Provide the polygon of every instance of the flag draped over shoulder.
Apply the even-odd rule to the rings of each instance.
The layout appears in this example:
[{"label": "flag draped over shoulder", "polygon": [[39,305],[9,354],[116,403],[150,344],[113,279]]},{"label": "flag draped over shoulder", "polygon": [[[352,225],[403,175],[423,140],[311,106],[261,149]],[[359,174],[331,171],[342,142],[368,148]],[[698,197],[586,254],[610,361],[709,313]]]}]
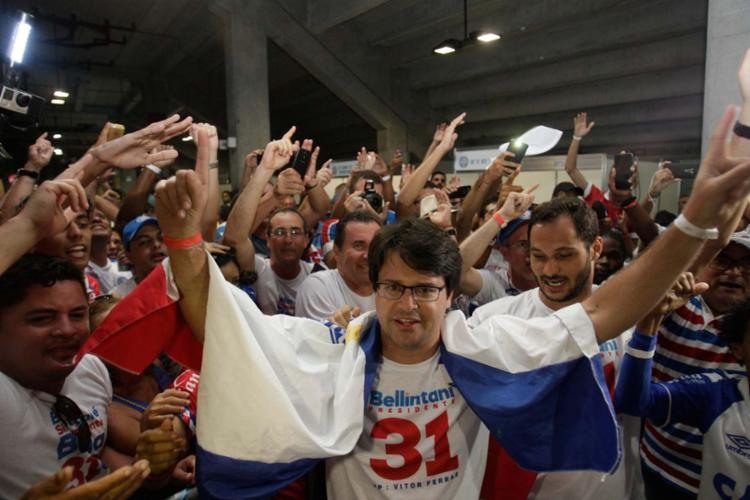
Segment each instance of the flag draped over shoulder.
[{"label": "flag draped over shoulder", "polygon": [[[365,407],[380,359],[379,325],[372,313],[356,319],[347,329],[344,343],[339,342],[342,331],[311,320],[291,317],[263,315],[245,293],[228,284],[210,258],[210,282],[197,417],[198,459],[197,479],[202,498],[247,498],[267,496],[304,474],[320,459],[347,454],[353,449],[362,432]],[[546,318],[528,320],[498,315],[470,330],[461,312],[448,313],[443,326],[441,360],[466,401],[521,466],[538,471],[577,469],[614,470],[620,454],[617,426],[597,359],[598,350],[590,321],[578,304]],[[85,348],[120,366],[136,368],[146,356],[136,353],[139,364],[125,359],[134,351],[123,347],[131,335],[143,342],[143,335],[133,332],[136,322],[122,322],[121,326],[111,325]],[[140,322],[162,325],[157,339],[174,352],[188,352],[196,346],[177,347],[188,340],[176,309],[154,298],[152,310]],[[169,281],[168,267],[159,279]],[[164,283],[161,289],[166,293],[174,286]],[[140,285],[128,296],[142,293]]]}]

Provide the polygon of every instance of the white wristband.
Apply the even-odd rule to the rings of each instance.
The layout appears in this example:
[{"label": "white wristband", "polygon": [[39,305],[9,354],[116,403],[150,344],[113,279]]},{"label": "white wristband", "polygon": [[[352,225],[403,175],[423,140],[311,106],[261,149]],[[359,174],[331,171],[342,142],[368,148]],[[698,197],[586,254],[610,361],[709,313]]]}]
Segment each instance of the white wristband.
[{"label": "white wristband", "polygon": [[157,176],[161,174],[161,169],[155,165],[153,164],[148,164],[144,167],[151,171]]},{"label": "white wristband", "polygon": [[578,136],[574,134],[573,136],[573,140],[580,141],[582,140],[582,136]]},{"label": "white wristband", "polygon": [[713,240],[719,238],[719,230],[715,227],[706,229],[698,227],[692,223],[681,213],[673,222],[673,225],[679,230],[685,234],[692,237],[703,240],[709,239]]},{"label": "white wristband", "polygon": [[391,175],[384,175],[386,176],[382,176],[382,178],[381,178],[383,182],[386,182],[391,179]]}]

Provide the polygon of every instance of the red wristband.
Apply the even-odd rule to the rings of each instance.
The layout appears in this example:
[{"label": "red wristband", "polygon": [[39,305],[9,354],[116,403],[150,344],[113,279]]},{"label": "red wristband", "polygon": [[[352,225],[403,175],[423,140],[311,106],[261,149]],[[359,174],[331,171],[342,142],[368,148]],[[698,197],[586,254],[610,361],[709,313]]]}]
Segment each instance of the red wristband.
[{"label": "red wristband", "polygon": [[634,207],[638,204],[638,199],[636,198],[634,198],[631,202],[624,206],[622,208],[626,210],[630,209]]},{"label": "red wristband", "polygon": [[501,228],[505,226],[506,222],[499,212],[495,212],[492,217],[498,224]]},{"label": "red wristband", "polygon": [[163,241],[167,248],[176,249],[186,249],[201,245],[203,241],[202,235],[199,233],[197,233],[192,236],[185,238],[171,238],[163,235]]}]

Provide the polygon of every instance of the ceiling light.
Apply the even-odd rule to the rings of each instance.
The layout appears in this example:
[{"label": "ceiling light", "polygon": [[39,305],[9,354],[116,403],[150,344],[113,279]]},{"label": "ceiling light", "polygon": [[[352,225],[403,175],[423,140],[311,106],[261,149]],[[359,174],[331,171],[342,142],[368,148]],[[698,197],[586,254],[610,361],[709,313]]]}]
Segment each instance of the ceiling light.
[{"label": "ceiling light", "polygon": [[65,104],[65,100],[63,99],[51,99],[50,102],[51,104],[58,105],[63,105]]},{"label": "ceiling light", "polygon": [[54,133],[52,137],[54,139],[60,139],[62,138],[62,134],[58,133]]},{"label": "ceiling light", "polygon": [[65,91],[59,90],[55,90],[53,94],[55,98],[56,97],[61,98],[65,98],[69,97],[69,93]]},{"label": "ceiling light", "polygon": [[449,39],[442,42],[436,46],[432,51],[437,54],[444,55],[449,54],[454,52],[461,47],[461,42],[457,40],[453,39]]},{"label": "ceiling light", "polygon": [[481,42],[486,43],[487,43],[498,40],[502,37],[501,36],[497,34],[489,32],[485,32],[477,35],[476,39]]},{"label": "ceiling light", "polygon": [[11,66],[15,63],[22,63],[31,29],[31,25],[26,22],[27,14],[23,12],[21,19],[16,25],[11,44],[10,46],[9,57],[11,61]]},{"label": "ceiling light", "polygon": [[62,156],[63,154],[63,150],[59,148],[55,148],[54,150],[54,154],[58,156]]}]

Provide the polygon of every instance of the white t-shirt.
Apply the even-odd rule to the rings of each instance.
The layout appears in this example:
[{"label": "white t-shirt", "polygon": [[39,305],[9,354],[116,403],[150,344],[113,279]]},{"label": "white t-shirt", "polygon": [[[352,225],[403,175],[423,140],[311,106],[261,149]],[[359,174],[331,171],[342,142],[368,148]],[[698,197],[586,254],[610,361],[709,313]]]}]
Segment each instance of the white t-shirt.
[{"label": "white t-shirt", "polygon": [[297,291],[295,312],[296,316],[325,321],[344,305],[358,306],[362,313],[375,310],[375,293],[365,296],[358,295],[350,289],[338,271],[334,270],[320,271],[309,275],[302,283]]},{"label": "white t-shirt", "polygon": [[378,369],[365,413],[363,432],[353,451],[347,455],[327,460],[327,485],[329,499],[380,498],[406,498],[465,499],[478,498],[484,473],[489,432],[469,407],[439,360],[439,351],[430,359],[417,364],[406,365],[383,359]]},{"label": "white t-shirt", "polygon": [[469,300],[474,303],[480,306],[484,305],[507,296],[517,295],[519,292],[511,283],[510,276],[507,269],[500,269],[496,271],[483,269],[479,270],[482,280],[482,285],[480,291]]},{"label": "white t-shirt", "polygon": [[507,270],[509,266],[507,262],[501,252],[497,248],[492,247],[490,254],[483,268],[484,269],[497,272],[503,270]]},{"label": "white t-shirt", "polygon": [[284,314],[293,316],[295,312],[295,305],[297,290],[313,268],[313,264],[300,261],[300,272],[292,279],[287,280],[279,277],[271,268],[270,259],[255,255],[255,270],[258,276],[256,284],[256,290],[261,311],[266,315]]},{"label": "white t-shirt", "polygon": [[56,397],[50,394],[25,388],[0,371],[0,427],[5,430],[0,435],[0,498],[17,499],[34,484],[50,477],[63,467],[74,466],[73,478],[67,487],[74,487],[108,474],[108,468],[100,458],[107,436],[107,411],[112,398],[112,388],[106,368],[98,358],[86,354],[66,380],[60,393],[74,401],[86,416],[91,432],[91,452],[79,452],[76,437],[59,418],[53,407]]},{"label": "white t-shirt", "polygon": [[86,272],[94,275],[98,280],[101,286],[101,291],[103,294],[107,294],[124,282],[132,278],[132,273],[129,271],[119,271],[117,263],[109,260],[107,260],[107,264],[105,266],[101,267],[91,260],[86,267]]},{"label": "white t-shirt", "polygon": [[[546,473],[538,474],[528,499],[574,498],[579,500],[604,498],[611,499],[639,498],[643,497],[641,486],[635,487],[638,483],[642,484],[638,455],[638,444],[640,433],[640,419],[625,415],[617,415],[623,437],[623,458],[614,474],[608,475],[594,471],[577,471]],[[492,315],[507,314],[527,319],[552,315],[554,311],[541,301],[539,287],[514,296],[509,296],[477,308],[468,322],[472,326],[476,326]],[[601,359],[607,381],[613,388],[625,350],[627,343],[632,335],[632,328],[616,338],[599,345]],[[598,287],[593,284],[593,291]]]}]

